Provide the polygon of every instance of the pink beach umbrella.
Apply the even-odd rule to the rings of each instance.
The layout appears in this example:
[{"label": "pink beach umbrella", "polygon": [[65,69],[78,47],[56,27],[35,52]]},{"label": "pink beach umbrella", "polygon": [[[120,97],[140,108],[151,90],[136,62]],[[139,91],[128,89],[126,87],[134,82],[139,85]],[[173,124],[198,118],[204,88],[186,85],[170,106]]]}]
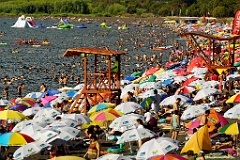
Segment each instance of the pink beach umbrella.
[{"label": "pink beach umbrella", "polygon": [[58,97],[56,96],[47,96],[43,98],[41,98],[41,103],[43,106],[52,101],[56,99]]},{"label": "pink beach umbrella", "polygon": [[155,156],[151,158],[148,159],[150,160],[187,160],[187,158],[185,158],[179,155],[171,154],[164,154],[166,155],[161,155]]}]

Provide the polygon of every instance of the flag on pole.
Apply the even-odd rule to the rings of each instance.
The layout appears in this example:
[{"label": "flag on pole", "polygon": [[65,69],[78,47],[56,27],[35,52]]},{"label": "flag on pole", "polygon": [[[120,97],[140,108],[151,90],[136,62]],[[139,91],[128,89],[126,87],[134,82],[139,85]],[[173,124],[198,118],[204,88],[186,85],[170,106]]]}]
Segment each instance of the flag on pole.
[{"label": "flag on pole", "polygon": [[239,35],[240,33],[240,10],[238,10],[235,15],[232,28],[232,34],[236,34]]}]

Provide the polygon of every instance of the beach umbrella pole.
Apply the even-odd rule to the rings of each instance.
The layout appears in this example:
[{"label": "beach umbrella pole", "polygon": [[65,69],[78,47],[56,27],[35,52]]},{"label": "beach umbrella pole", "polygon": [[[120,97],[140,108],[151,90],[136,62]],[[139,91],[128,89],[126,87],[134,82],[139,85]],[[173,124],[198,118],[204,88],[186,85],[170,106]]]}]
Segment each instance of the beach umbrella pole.
[{"label": "beach umbrella pole", "polygon": [[130,141],[129,144],[130,154],[133,154],[131,143]]}]

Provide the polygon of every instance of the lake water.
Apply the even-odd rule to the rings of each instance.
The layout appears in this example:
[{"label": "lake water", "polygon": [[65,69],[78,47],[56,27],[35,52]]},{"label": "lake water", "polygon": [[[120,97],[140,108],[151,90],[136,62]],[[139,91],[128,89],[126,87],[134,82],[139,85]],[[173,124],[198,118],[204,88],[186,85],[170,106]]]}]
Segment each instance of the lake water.
[{"label": "lake water", "polygon": [[[52,81],[53,77],[59,73],[57,72],[66,72],[69,76],[74,74],[74,77],[81,76],[81,80],[83,80],[83,69],[76,64],[82,61],[81,58],[67,58],[62,56],[65,51],[69,48],[85,47],[94,47],[107,46],[111,49],[124,51],[127,47],[129,51],[127,55],[121,58],[124,59],[130,58],[132,59],[128,62],[123,61],[122,68],[125,77],[132,73],[132,69],[136,67],[135,56],[145,54],[149,57],[151,57],[153,53],[159,54],[159,51],[151,51],[149,43],[156,43],[159,38],[163,40],[165,38],[157,34],[168,30],[157,27],[151,27],[129,25],[130,30],[117,30],[118,26],[113,24],[112,29],[103,29],[99,27],[99,23],[72,22],[76,25],[84,24],[87,28],[77,29],[77,28],[65,30],[66,29],[51,29],[41,28],[37,29],[27,28],[22,29],[18,28],[11,28],[10,26],[16,22],[17,18],[12,19],[2,18],[0,20],[0,30],[7,33],[0,37],[0,41],[8,43],[5,45],[1,45],[0,48],[1,59],[0,70],[1,76],[8,76],[9,78],[16,77],[25,76],[26,80],[21,79],[13,82],[9,89],[10,98],[17,96],[17,86],[23,83],[27,86],[23,91],[23,96],[30,92],[40,91],[39,90],[41,83],[45,83],[48,89],[53,88],[57,89],[60,88],[58,81]],[[20,45],[16,45],[23,39],[30,39],[33,38],[38,42],[42,42],[46,38],[52,43],[47,46],[36,47]],[[46,26],[51,26],[58,22],[57,21],[51,20],[34,20],[37,25],[42,24]],[[173,34],[167,34],[168,44],[165,45],[172,45],[174,38],[177,36]],[[132,41],[137,39],[143,45],[135,51]],[[120,39],[124,39],[124,45],[121,49],[116,45],[116,41],[120,41]],[[168,60],[168,55],[169,51],[165,51],[163,55],[162,61],[165,62]],[[75,63],[76,67],[73,72],[65,66],[60,65],[63,63],[70,67]],[[69,87],[74,87],[77,83],[71,80],[67,83]],[[1,96],[6,85],[0,83],[0,94]],[[29,67],[34,66],[31,75],[29,72]],[[12,51],[16,49],[20,52],[17,54],[13,54]],[[154,29],[154,33],[151,38],[149,32],[153,32]],[[52,71],[52,66],[56,66],[56,70]],[[129,66],[125,64],[129,62]],[[144,67],[148,67],[145,63]]]}]

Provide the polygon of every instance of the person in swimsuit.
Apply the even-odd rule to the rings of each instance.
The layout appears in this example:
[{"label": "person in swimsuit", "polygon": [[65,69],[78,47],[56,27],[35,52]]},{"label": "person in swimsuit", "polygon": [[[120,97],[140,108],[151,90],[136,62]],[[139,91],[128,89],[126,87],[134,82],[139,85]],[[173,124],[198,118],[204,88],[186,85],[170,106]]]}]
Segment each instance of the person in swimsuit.
[{"label": "person in swimsuit", "polygon": [[94,134],[93,133],[90,137],[90,144],[88,150],[84,156],[84,158],[91,160],[93,160],[97,159],[100,155],[100,145],[98,141],[97,136]]},{"label": "person in swimsuit", "polygon": [[208,117],[210,113],[210,110],[206,110],[205,112],[206,113],[201,116],[200,124],[198,128],[200,128],[205,125],[207,125],[208,121]]},{"label": "person in swimsuit", "polygon": [[172,129],[172,139],[173,139],[177,140],[178,132],[179,134],[180,124],[180,119],[178,113],[179,113],[178,110],[174,110],[172,116],[171,121],[170,125],[171,123]]}]

